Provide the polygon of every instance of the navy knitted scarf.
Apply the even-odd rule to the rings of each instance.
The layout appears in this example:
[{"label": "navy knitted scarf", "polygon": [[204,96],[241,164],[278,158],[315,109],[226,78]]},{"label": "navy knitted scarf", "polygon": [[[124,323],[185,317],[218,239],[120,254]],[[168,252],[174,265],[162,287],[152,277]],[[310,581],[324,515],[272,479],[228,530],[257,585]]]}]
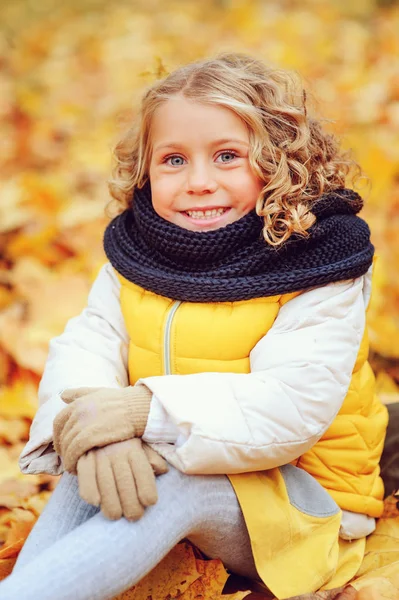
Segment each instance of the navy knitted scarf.
[{"label": "navy knitted scarf", "polygon": [[350,189],[342,188],[325,194],[318,199],[311,210],[318,220],[310,229],[308,239],[294,233],[282,246],[276,248],[267,244],[262,236],[263,219],[252,211],[237,221],[217,230],[205,232],[189,231],[164,220],[152,208],[150,185],[148,181],[143,188],[135,190],[133,205],[108,223],[104,236],[104,250],[112,266],[128,280],[157,294],[177,300],[195,302],[221,302],[245,300],[302,290],[360,276],[366,272],[372,263],[374,248],[370,241],[370,232],[367,223],[357,216],[363,204],[361,197]]}]

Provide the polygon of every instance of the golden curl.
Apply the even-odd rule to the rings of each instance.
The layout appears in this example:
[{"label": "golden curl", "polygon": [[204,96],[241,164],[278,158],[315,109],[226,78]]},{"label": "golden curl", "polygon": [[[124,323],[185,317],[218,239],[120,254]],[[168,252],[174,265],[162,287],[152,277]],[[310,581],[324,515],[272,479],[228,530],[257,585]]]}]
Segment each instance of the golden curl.
[{"label": "golden curl", "polygon": [[262,62],[242,53],[225,53],[214,58],[194,62],[179,68],[150,87],[144,95],[137,119],[114,148],[115,165],[109,184],[110,193],[117,205],[117,212],[121,212],[133,202],[134,188],[141,188],[147,179],[151,153],[150,133],[152,117],[161,104],[176,94],[201,102],[213,103],[230,109],[247,124],[250,140],[249,160],[253,171],[265,183],[256,204],[257,213],[264,218],[263,236],[266,242],[273,246],[279,246],[295,233],[306,237],[316,218],[311,211],[313,203],[324,193],[344,187],[347,176],[353,169],[352,186],[359,177],[364,177],[361,167],[351,157],[351,151],[342,151],[337,137],[324,131],[320,120],[309,117],[306,105],[307,96],[298,75],[286,70],[268,67]]}]

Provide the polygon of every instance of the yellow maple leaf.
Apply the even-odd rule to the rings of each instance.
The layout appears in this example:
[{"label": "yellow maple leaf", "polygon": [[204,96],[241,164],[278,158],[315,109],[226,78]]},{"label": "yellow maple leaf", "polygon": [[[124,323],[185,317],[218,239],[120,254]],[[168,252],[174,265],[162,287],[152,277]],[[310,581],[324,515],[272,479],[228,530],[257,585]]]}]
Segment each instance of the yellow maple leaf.
[{"label": "yellow maple leaf", "polygon": [[114,598],[114,600],[146,600],[150,598],[161,600],[169,598],[174,598],[186,590],[201,575],[198,571],[195,557],[191,545],[187,543],[180,543],[173,548],[156,567],[135,586]]},{"label": "yellow maple leaf", "polygon": [[366,590],[382,600],[396,600],[399,596],[399,517],[393,518],[382,518],[378,520],[375,532],[368,537],[366,543],[366,550],[364,559],[355,579],[350,583],[358,590],[364,590],[364,596],[366,599]]},{"label": "yellow maple leaf", "polygon": [[[399,593],[397,585],[393,585],[389,579],[382,577],[370,577],[363,588],[361,581],[353,585],[359,592],[355,600],[398,600],[398,595]],[[394,570],[398,570],[396,566]]]},{"label": "yellow maple leaf", "polygon": [[15,286],[21,300],[6,308],[0,315],[0,343],[21,367],[38,373],[42,372],[47,358],[49,340],[62,332],[68,319],[80,313],[86,303],[90,285],[87,277],[82,274],[64,273],[60,271],[55,273],[35,259],[22,258],[14,267],[12,282]]},{"label": "yellow maple leaf", "polygon": [[11,459],[8,450],[4,447],[0,447],[0,483],[10,479],[10,480],[19,478],[20,474],[20,470],[16,461]]},{"label": "yellow maple leaf", "polygon": [[[26,418],[32,420],[37,410],[37,394],[36,387],[32,384],[25,384],[21,381],[16,381],[12,386],[6,387],[0,390],[0,417],[12,420],[16,418]],[[5,428],[8,425],[3,424]]]},{"label": "yellow maple leaf", "polygon": [[179,598],[179,600],[196,600],[200,598],[204,600],[215,600],[222,597],[221,594],[228,577],[226,570],[221,560],[217,559],[209,560],[196,559],[197,570],[202,575],[194,582],[187,589]]}]

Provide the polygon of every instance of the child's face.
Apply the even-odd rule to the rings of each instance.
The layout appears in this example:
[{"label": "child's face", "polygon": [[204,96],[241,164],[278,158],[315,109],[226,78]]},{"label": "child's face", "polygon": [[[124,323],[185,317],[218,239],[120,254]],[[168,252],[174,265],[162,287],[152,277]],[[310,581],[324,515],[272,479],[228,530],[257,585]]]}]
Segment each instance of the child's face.
[{"label": "child's face", "polygon": [[204,231],[215,230],[239,219],[254,208],[260,192],[264,184],[251,169],[248,156],[249,144],[249,137],[246,125],[235,113],[224,107],[191,101],[177,94],[160,106],[154,114],[151,130],[152,151],[149,172],[154,210],[164,219],[186,229],[194,231]]}]

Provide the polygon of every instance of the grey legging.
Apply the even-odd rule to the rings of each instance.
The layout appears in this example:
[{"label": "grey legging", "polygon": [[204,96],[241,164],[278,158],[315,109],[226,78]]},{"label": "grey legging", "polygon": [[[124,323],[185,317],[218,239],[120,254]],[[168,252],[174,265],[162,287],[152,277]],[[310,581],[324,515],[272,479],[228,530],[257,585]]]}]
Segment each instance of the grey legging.
[{"label": "grey legging", "polygon": [[22,549],[12,574],[0,584],[0,600],[108,600],[140,581],[182,538],[188,538],[210,558],[220,558],[230,571],[254,579],[259,579],[253,560],[248,534],[235,493],[227,477],[223,475],[185,475],[170,466],[169,472],[157,478],[158,503],[146,509],[143,517],[137,522],[129,522],[123,518],[117,521],[109,521],[94,507],[86,503],[79,497],[76,477],[65,472]]}]

